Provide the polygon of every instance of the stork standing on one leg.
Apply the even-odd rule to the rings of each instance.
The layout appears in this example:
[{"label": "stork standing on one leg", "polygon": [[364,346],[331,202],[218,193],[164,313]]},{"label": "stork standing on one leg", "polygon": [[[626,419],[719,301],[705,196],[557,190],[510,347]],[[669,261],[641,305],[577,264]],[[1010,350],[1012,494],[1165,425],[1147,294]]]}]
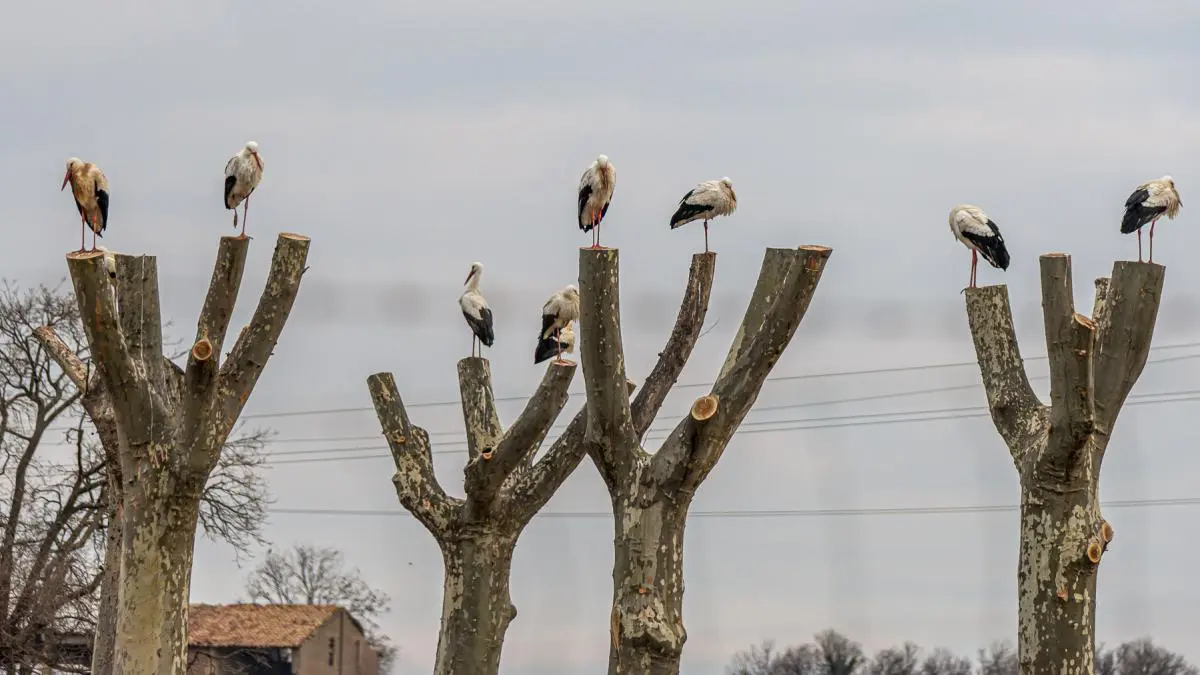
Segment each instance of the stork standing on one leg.
[{"label": "stork standing on one leg", "polygon": [[573,353],[575,346],[575,333],[570,322],[555,334],[540,341],[535,349],[535,364],[542,362],[557,354],[556,362],[570,363],[563,358],[564,353]]},{"label": "stork standing on one leg", "polygon": [[1168,175],[1149,181],[1137,187],[1127,200],[1120,230],[1123,235],[1136,231],[1138,236],[1139,262],[1142,261],[1141,229],[1145,224],[1150,223],[1149,240],[1149,262],[1153,262],[1153,240],[1155,224],[1160,217],[1164,215],[1173,220],[1182,205],[1181,200],[1172,177]]},{"label": "stork standing on one leg", "polygon": [[551,295],[542,308],[542,324],[535,352],[535,365],[549,357],[543,355],[548,349],[550,353],[558,349],[558,360],[561,361],[562,345],[564,343],[559,332],[569,326],[571,322],[579,318],[580,310],[580,299],[577,287],[573,285],[569,285]]},{"label": "stork standing on one leg", "polygon": [[726,216],[735,212],[737,207],[737,197],[729,178],[702,182],[684,195],[670,221],[671,230],[696,220],[703,220],[705,236],[705,253],[709,252],[708,243],[708,222],[718,216]]},{"label": "stork standing on one leg", "polygon": [[244,201],[241,236],[245,237],[245,227],[248,216],[248,199],[263,177],[263,162],[258,152],[258,144],[254,141],[248,141],[242,150],[229,159],[225,168],[224,203],[226,208],[234,211],[233,228],[238,226],[237,206]]},{"label": "stork standing on one leg", "polygon": [[97,239],[107,227],[109,204],[108,183],[102,171],[95,164],[72,157],[67,161],[66,170],[60,192],[70,183],[74,199],[81,218],[81,247],[78,252],[85,252],[85,228],[90,228],[93,233],[93,244],[92,251],[96,251]]},{"label": "stork standing on one leg", "polygon": [[607,213],[615,188],[615,169],[606,155],[600,155],[582,174],[578,189],[578,225],[583,232],[593,231],[593,249],[599,249],[599,225]]},{"label": "stork standing on one leg", "polygon": [[952,208],[949,217],[950,229],[956,238],[972,251],[969,287],[976,288],[976,271],[978,256],[982,255],[984,259],[997,269],[1006,270],[1009,265],[1010,257],[1003,238],[997,225],[979,207],[963,204]]},{"label": "stork standing on one leg", "polygon": [[[492,313],[486,300],[479,290],[480,279],[484,268],[483,264],[479,262],[473,262],[466,280],[466,288],[459,301],[462,312],[473,334],[471,349],[471,357],[476,356],[475,345],[477,340],[485,346],[490,348],[494,343],[493,320]],[[483,350],[480,346],[480,355]]]}]

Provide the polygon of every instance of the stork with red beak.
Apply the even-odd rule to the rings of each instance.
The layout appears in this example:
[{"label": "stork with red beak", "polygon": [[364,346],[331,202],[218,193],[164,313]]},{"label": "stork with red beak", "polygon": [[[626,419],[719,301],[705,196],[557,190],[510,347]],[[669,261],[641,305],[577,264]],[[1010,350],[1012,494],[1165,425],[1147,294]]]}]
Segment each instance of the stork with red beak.
[{"label": "stork with red beak", "polygon": [[241,236],[245,237],[245,228],[248,211],[248,201],[251,194],[257,187],[263,175],[263,162],[258,152],[258,144],[254,141],[248,141],[242,150],[228,160],[225,171],[224,201],[226,208],[234,211],[233,227],[238,226],[237,206],[244,201]]},{"label": "stork with red beak", "polygon": [[77,208],[81,218],[81,247],[78,252],[85,252],[85,226],[93,230],[93,244],[92,251],[96,250],[96,238],[106,229],[108,216],[109,202],[108,183],[102,171],[94,164],[72,157],[67,162],[66,170],[60,192],[70,183]]}]

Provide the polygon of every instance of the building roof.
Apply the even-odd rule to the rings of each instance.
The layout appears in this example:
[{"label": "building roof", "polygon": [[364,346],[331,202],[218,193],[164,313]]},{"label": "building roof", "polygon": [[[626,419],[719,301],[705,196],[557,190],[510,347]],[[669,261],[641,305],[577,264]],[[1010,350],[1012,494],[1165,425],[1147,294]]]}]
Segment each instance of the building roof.
[{"label": "building roof", "polygon": [[339,609],[336,605],[253,604],[211,605],[194,604],[189,607],[188,635],[189,646],[208,647],[298,647],[304,642]]}]

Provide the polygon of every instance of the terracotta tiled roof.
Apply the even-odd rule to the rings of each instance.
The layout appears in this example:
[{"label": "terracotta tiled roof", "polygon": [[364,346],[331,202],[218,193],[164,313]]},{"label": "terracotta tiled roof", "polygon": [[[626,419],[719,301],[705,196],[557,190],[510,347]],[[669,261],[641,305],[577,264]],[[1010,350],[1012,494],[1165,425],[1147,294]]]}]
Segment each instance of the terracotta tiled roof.
[{"label": "terracotta tiled roof", "polygon": [[194,604],[189,607],[189,645],[211,647],[298,647],[319,627],[337,611],[339,607],[332,605],[261,605],[249,604],[215,605]]}]

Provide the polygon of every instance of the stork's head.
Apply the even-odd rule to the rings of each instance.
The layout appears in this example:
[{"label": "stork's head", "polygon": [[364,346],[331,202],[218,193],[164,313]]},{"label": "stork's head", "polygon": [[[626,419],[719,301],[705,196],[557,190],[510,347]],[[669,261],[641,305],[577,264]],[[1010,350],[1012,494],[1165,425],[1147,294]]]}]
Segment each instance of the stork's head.
[{"label": "stork's head", "polygon": [[260,171],[262,168],[262,163],[258,153],[258,146],[257,142],[252,140],[247,142],[245,145],[245,151],[249,156],[253,158]]},{"label": "stork's head", "polygon": [[597,157],[596,164],[601,168],[607,167],[609,164],[609,158],[605,155],[602,154]]},{"label": "stork's head", "polygon": [[1172,176],[1168,175],[1164,175],[1160,180],[1174,187],[1175,186],[1174,181]]},{"label": "stork's head", "polygon": [[69,181],[73,172],[77,166],[80,166],[84,163],[78,157],[72,157],[67,160],[66,166],[66,170],[62,184],[60,188],[60,192],[65,188]]},{"label": "stork's head", "polygon": [[484,265],[480,262],[472,262],[468,275],[464,283],[471,281],[473,278],[478,279],[484,269]]},{"label": "stork's head", "polygon": [[562,292],[564,297],[565,297],[572,302],[579,302],[579,292],[577,287],[572,284],[565,287]]},{"label": "stork's head", "polygon": [[721,186],[727,191],[734,202],[736,203],[737,199],[736,195],[729,177],[723,177],[720,181]]}]

